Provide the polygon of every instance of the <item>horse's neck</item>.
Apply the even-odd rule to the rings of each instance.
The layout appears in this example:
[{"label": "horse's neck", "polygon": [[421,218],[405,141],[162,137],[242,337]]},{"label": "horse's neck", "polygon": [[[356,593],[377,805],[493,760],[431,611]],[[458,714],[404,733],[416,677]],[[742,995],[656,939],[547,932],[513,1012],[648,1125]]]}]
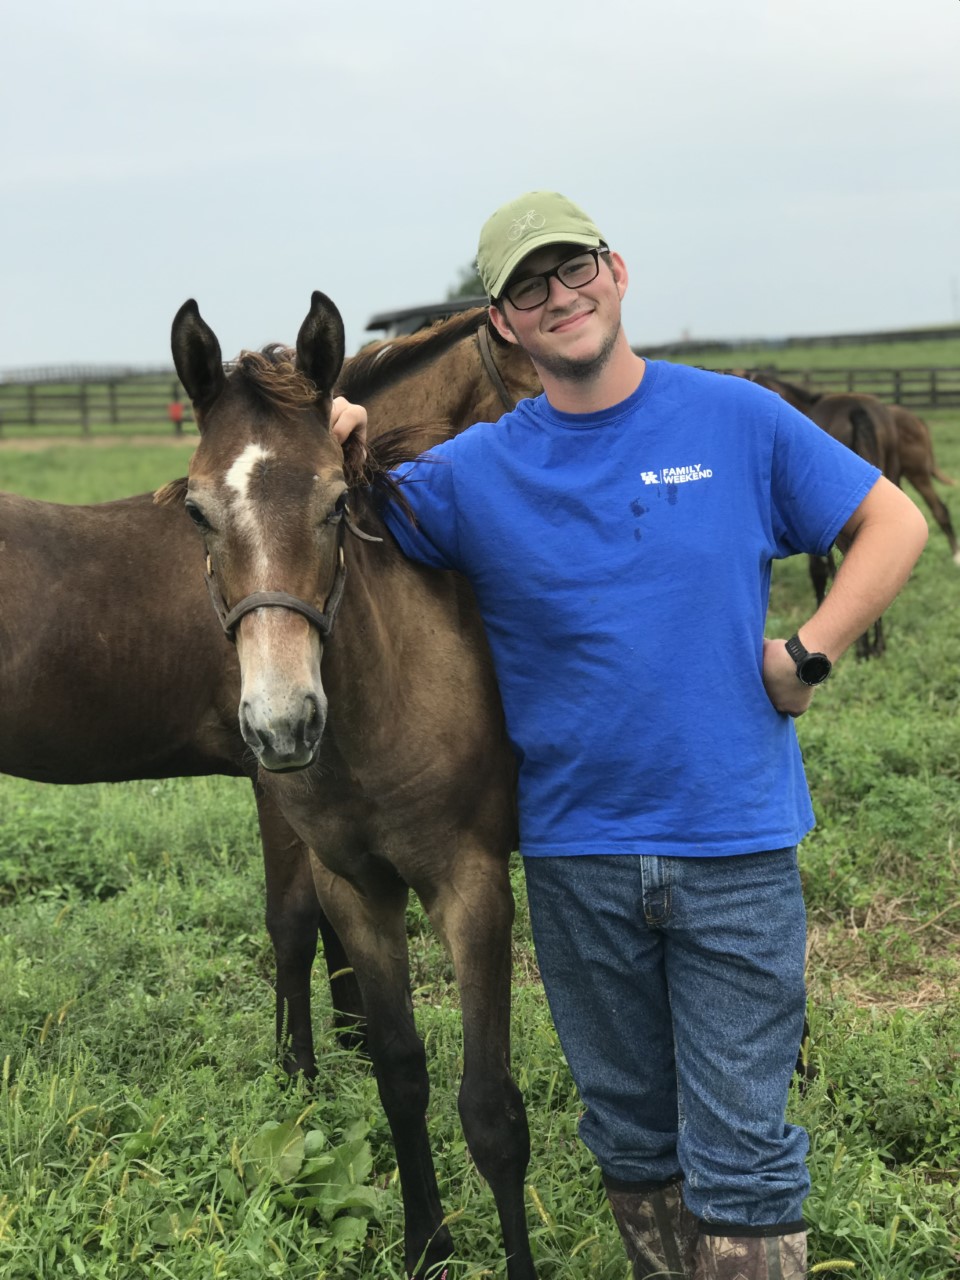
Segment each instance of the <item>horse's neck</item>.
[{"label": "horse's neck", "polygon": [[469,335],[434,362],[368,399],[366,406],[369,417],[368,433],[371,439],[392,428],[416,424],[443,424],[447,435],[452,436],[477,422],[496,420],[504,410],[496,390],[483,367],[475,335]]},{"label": "horse's neck", "polygon": [[467,582],[456,574],[424,569],[408,560],[385,532],[385,543],[347,547],[347,583],[342,608],[324,656],[323,680],[332,713],[330,721],[338,753],[350,763],[361,757],[366,764],[379,755],[389,768],[401,736],[410,745],[410,732],[435,740],[450,717],[461,716],[463,703],[482,708],[478,718],[493,724],[500,708],[488,648],[476,605]]}]

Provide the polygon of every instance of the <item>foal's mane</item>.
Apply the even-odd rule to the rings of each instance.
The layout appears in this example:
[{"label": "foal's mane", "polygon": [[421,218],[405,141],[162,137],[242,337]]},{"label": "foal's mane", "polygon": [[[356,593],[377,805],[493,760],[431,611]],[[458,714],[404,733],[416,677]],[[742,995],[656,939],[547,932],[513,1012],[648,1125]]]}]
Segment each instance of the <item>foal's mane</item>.
[{"label": "foal's mane", "polygon": [[239,383],[245,391],[268,408],[278,409],[282,412],[294,412],[315,407],[319,393],[318,389],[309,377],[297,368],[295,349],[274,342],[258,352],[243,349],[237,358],[227,366],[229,380],[234,384]]}]

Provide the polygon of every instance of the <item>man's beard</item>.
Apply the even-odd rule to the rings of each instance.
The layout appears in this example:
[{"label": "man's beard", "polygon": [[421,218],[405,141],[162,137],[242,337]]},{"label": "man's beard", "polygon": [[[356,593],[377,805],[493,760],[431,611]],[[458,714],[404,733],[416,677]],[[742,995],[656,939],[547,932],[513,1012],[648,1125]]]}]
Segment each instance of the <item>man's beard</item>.
[{"label": "man's beard", "polygon": [[574,382],[588,382],[599,376],[613,353],[619,334],[619,327],[607,335],[599,351],[594,356],[578,360],[555,354],[538,351],[534,357],[534,362],[551,375],[559,380]]}]

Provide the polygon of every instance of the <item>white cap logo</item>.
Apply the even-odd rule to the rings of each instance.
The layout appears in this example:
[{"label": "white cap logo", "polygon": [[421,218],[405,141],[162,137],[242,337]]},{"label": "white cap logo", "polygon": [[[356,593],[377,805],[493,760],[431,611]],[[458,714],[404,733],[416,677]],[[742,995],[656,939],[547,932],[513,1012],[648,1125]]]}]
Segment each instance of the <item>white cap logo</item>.
[{"label": "white cap logo", "polygon": [[509,228],[507,235],[510,241],[518,241],[526,231],[541,229],[545,224],[545,216],[537,214],[535,210],[531,209],[513,221]]}]

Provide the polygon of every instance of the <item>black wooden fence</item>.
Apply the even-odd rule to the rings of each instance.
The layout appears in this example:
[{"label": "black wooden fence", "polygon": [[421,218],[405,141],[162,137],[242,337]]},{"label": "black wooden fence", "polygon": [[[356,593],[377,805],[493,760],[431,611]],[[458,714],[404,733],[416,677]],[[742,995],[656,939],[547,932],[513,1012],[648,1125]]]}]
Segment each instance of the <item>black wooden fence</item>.
[{"label": "black wooden fence", "polygon": [[11,379],[9,375],[0,384],[0,432],[33,428],[66,433],[79,429],[82,434],[140,431],[147,433],[167,431],[179,433],[193,421],[190,404],[174,371],[106,375],[101,371],[91,376],[84,376],[84,370],[69,370],[61,376],[49,375]]},{"label": "black wooden fence", "polygon": [[855,367],[837,369],[790,367],[779,368],[770,364],[762,369],[783,380],[795,383],[815,392],[844,392],[873,395],[888,403],[901,405],[913,409],[960,408],[960,366],[907,367],[894,369]]}]

